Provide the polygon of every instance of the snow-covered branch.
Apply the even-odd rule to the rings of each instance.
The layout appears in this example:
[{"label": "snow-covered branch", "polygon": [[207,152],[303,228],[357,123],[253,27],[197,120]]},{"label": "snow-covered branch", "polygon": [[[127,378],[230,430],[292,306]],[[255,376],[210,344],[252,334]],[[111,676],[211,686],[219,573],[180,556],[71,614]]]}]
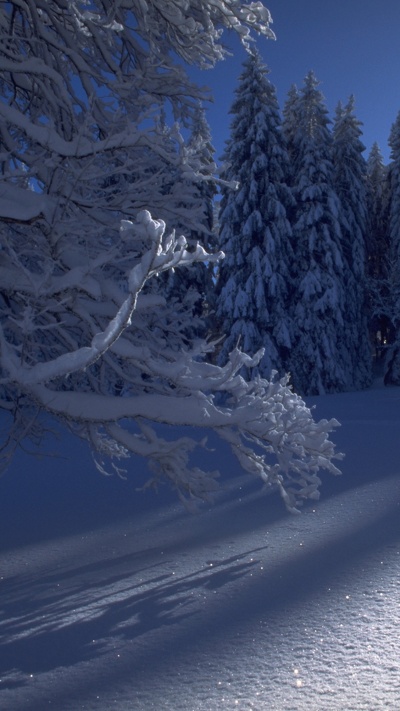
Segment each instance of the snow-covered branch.
[{"label": "snow-covered branch", "polygon": [[[144,253],[127,273],[127,296],[114,317],[91,340],[90,346],[78,347],[79,338],[71,340],[76,346],[75,350],[63,350],[70,342],[64,321],[57,329],[58,335],[52,347],[58,342],[64,352],[50,360],[41,360],[33,365],[29,342],[22,334],[17,340],[18,323],[12,328],[13,342],[2,332],[0,341],[3,383],[28,397],[35,406],[67,422],[79,424],[89,441],[101,445],[101,455],[108,454],[111,458],[126,456],[126,451],[147,456],[158,476],[165,475],[182,494],[202,498],[215,487],[215,478],[189,466],[189,454],[197,445],[191,437],[179,438],[178,443],[165,443],[147,422],[215,430],[232,448],[242,466],[248,471],[260,476],[268,485],[279,487],[289,509],[295,510],[297,502],[303,498],[316,497],[320,481],[316,472],[322,467],[336,474],[334,447],[327,436],[337,423],[324,421],[315,423],[310,412],[301,399],[290,390],[286,379],[271,382],[258,379],[248,384],[238,373],[244,366],[254,367],[262,355],[262,351],[253,358],[237,350],[232,353],[228,363],[222,368],[209,363],[200,357],[208,350],[206,346],[185,352],[160,349],[158,340],[153,341],[146,325],[147,346],[138,345],[133,318],[138,295],[148,280],[165,270],[220,257],[209,255],[201,248],[189,253],[183,238],[165,234],[165,223],[152,219],[149,212],[139,214],[136,222],[124,221],[121,226],[122,241],[144,244]],[[123,398],[109,387],[121,373],[120,362],[127,377]],[[134,371],[151,379],[143,382],[142,391],[129,384],[129,376]],[[21,332],[35,334],[32,321],[26,315]],[[45,333],[44,315],[37,331]],[[35,349],[46,344],[44,340],[34,342]],[[217,393],[224,397],[220,403],[215,398]],[[126,421],[131,423],[128,430],[121,423]],[[99,434],[104,427],[108,437]],[[77,327],[75,311],[73,332]],[[130,431],[134,422],[138,431]],[[47,310],[50,326],[53,319]],[[104,369],[103,379],[98,370]],[[115,448],[114,439],[121,445]]]},{"label": "snow-covered branch", "polygon": [[[3,75],[0,102],[0,220],[0,405],[12,425],[1,451],[5,464],[19,442],[29,436],[38,444],[50,414],[87,441],[97,454],[99,469],[105,470],[103,459],[113,462],[133,454],[147,457],[154,479],[164,477],[185,497],[205,498],[215,487],[216,474],[201,471],[192,457],[205,440],[196,441],[192,429],[215,430],[232,448],[243,467],[280,491],[291,511],[304,498],[317,496],[319,468],[336,473],[334,447],[328,437],[336,422],[315,422],[305,403],[290,390],[286,379],[244,381],[240,371],[257,366],[262,353],[251,357],[235,349],[221,368],[207,361],[212,345],[197,337],[190,295],[181,299],[167,295],[165,274],[222,258],[211,253],[212,222],[210,205],[215,169],[203,124],[190,145],[184,142],[178,123],[193,130],[203,92],[189,81],[183,65],[176,64],[175,57],[209,68],[226,53],[220,36],[224,27],[237,32],[246,46],[254,32],[272,38],[269,13],[260,2],[243,3],[238,0],[125,0],[116,3],[43,0],[4,2],[0,36],[0,69]],[[177,438],[162,436],[163,425],[179,427]],[[174,126],[166,126],[166,104],[173,108]],[[206,248],[197,242],[204,237]]]},{"label": "snow-covered branch", "polygon": [[199,244],[194,252],[188,252],[186,240],[182,237],[176,240],[174,232],[164,240],[165,232],[165,222],[152,220],[149,211],[144,211],[137,216],[136,224],[124,220],[120,232],[127,233],[132,232],[150,246],[140,260],[130,271],[128,278],[128,295],[112,319],[103,331],[94,335],[89,346],[65,353],[50,361],[38,363],[31,367],[24,367],[11,345],[5,339],[0,326],[0,341],[2,348],[2,366],[20,386],[31,386],[53,380],[87,368],[101,357],[117,340],[131,322],[132,315],[136,307],[138,296],[148,279],[155,275],[179,265],[188,265],[196,261],[219,260],[223,254],[209,255]]}]

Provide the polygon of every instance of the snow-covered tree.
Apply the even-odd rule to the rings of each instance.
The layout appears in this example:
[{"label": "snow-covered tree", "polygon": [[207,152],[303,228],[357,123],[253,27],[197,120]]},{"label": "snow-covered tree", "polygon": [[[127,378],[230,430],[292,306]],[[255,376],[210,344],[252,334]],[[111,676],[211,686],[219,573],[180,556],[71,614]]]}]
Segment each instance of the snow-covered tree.
[{"label": "snow-covered tree", "polygon": [[286,101],[283,108],[283,115],[282,128],[290,163],[290,181],[292,178],[292,168],[296,161],[296,154],[297,146],[296,137],[298,126],[298,116],[297,116],[299,96],[299,91],[296,85],[292,83],[287,95]]},{"label": "snow-covered tree", "polygon": [[281,122],[275,89],[267,77],[267,71],[258,53],[253,53],[245,62],[231,110],[233,116],[230,135],[223,158],[227,165],[222,176],[228,181],[238,182],[238,189],[225,188],[221,202],[219,246],[227,255],[220,266],[217,285],[217,318],[226,337],[220,355],[221,363],[239,341],[247,352],[255,352],[262,346],[265,350],[264,357],[258,367],[258,373],[268,378],[273,370],[284,372],[291,343],[291,326],[287,308],[289,286],[289,263],[292,259],[291,242],[291,229],[286,212],[293,200],[286,183],[288,166],[288,159],[281,131]]},{"label": "snow-covered tree", "polygon": [[391,161],[389,167],[389,184],[390,196],[389,219],[389,233],[390,245],[393,252],[392,256],[397,260],[400,259],[400,111],[397,116],[396,120],[392,126],[389,139],[389,145],[391,149]]},{"label": "snow-covered tree", "polygon": [[[187,303],[191,302],[194,319],[190,329],[191,333],[201,332],[204,336],[206,332],[206,314],[208,310],[207,297],[212,287],[212,264],[207,268],[202,264],[196,263],[187,269],[170,271],[165,293],[168,299],[175,299]],[[192,199],[200,216],[202,229],[192,230],[188,235],[184,224],[172,225],[179,230],[184,229],[189,245],[199,242],[210,252],[216,249],[214,230],[214,197],[216,193],[216,184],[212,181],[193,181],[186,187],[186,192],[192,190]],[[214,159],[215,150],[212,144],[211,134],[203,106],[199,104],[194,114],[190,136],[187,143],[187,151],[189,155],[195,155],[199,163],[198,174],[214,174],[216,170]],[[175,184],[177,193],[181,188],[178,179]]]},{"label": "snow-covered tree", "polygon": [[368,256],[368,273],[373,277],[382,277],[386,274],[389,242],[388,241],[388,174],[379,145],[375,142],[372,147],[367,160],[367,190],[369,217],[368,228],[367,250]]},{"label": "snow-covered tree", "polygon": [[326,107],[314,73],[310,71],[306,77],[296,102],[297,126],[292,123],[293,188],[296,200],[296,218],[293,226],[295,255],[293,266],[294,291],[293,296],[293,311],[297,332],[291,355],[291,373],[295,388],[300,392],[310,394],[319,394],[344,390],[348,387],[351,363],[344,336],[344,316],[345,300],[343,278],[344,268],[341,242],[340,203],[333,184],[332,141]]},{"label": "snow-covered tree", "polygon": [[355,101],[352,95],[346,106],[338,105],[333,126],[333,144],[334,186],[341,205],[340,215],[342,234],[342,248],[344,260],[345,306],[343,313],[346,343],[351,359],[350,386],[357,390],[366,387],[371,383],[372,356],[368,327],[366,266],[367,260],[366,244],[367,236],[367,167],[363,154],[365,147],[360,139],[362,132],[354,111]]},{"label": "snow-covered tree", "polygon": [[386,360],[384,380],[388,384],[400,385],[400,111],[390,131],[389,144],[391,151],[391,161],[388,167],[389,201],[388,224],[389,254],[389,263],[383,306],[391,323],[391,338],[392,342]]},{"label": "snow-covered tree", "polygon": [[368,212],[367,251],[367,271],[369,282],[369,311],[371,340],[375,350],[375,357],[379,360],[392,340],[392,325],[386,307],[388,292],[389,262],[388,208],[389,204],[388,175],[381,151],[376,141],[372,147],[367,162],[367,190]]},{"label": "snow-covered tree", "polygon": [[[300,497],[317,497],[319,468],[334,471],[334,448],[328,437],[335,422],[315,422],[303,401],[289,390],[285,380],[247,383],[237,374],[244,365],[255,366],[263,353],[252,358],[235,349],[223,368],[205,362],[206,343],[185,344],[180,331],[182,320],[160,295],[145,292],[146,284],[168,270],[214,259],[201,247],[188,251],[186,238],[166,228],[165,221],[152,218],[149,209],[166,215],[171,203],[160,187],[158,166],[166,162],[182,183],[181,208],[172,203],[171,222],[183,221],[189,233],[201,223],[201,215],[184,210],[184,181],[208,180],[197,172],[202,161],[187,148],[178,131],[168,137],[176,143],[172,151],[156,122],[167,102],[181,122],[191,115],[200,95],[174,57],[208,68],[224,55],[219,33],[223,27],[237,31],[246,45],[252,29],[269,37],[269,12],[259,3],[246,4],[235,0],[177,0],[167,4],[162,0],[85,1],[17,0],[3,4],[0,31],[1,94],[0,98],[1,188],[0,279],[3,303],[0,319],[0,408],[10,430],[1,451],[6,462],[20,441],[29,436],[39,442],[50,414],[92,445],[100,468],[136,453],[147,458],[155,479],[164,477],[184,496],[206,497],[216,484],[214,478],[191,464],[188,457],[197,444],[189,427],[213,428],[230,444],[244,468],[280,489],[290,509]],[[189,426],[188,436],[163,436],[162,425]],[[124,176],[135,174],[135,183],[127,192],[116,189],[117,175]]]}]

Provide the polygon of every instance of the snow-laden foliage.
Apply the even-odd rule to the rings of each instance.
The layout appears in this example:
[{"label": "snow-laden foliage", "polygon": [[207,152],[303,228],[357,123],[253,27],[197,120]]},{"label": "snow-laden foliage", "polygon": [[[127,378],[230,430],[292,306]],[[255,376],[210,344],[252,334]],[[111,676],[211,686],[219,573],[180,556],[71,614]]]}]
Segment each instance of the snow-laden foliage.
[{"label": "snow-laden foliage", "polygon": [[391,129],[389,140],[389,145],[391,149],[391,161],[389,167],[390,204],[389,207],[389,238],[392,251],[392,257],[396,262],[400,263],[400,111]]},{"label": "snow-laden foliage", "polygon": [[[332,141],[328,125],[327,111],[314,73],[309,71],[297,98],[287,107],[286,125],[291,127],[291,153],[295,158],[293,162],[293,188],[296,201],[296,214],[293,228],[295,257],[293,264],[294,292],[292,298],[296,335],[291,355],[291,372],[295,388],[304,394],[320,394],[348,389],[351,361],[344,335],[345,286],[343,282],[343,261],[340,219],[340,203],[333,185]],[[295,109],[295,121],[289,118],[290,108]]]},{"label": "snow-laden foliage", "polygon": [[389,203],[387,172],[379,145],[375,142],[372,147],[367,160],[367,171],[368,227],[367,249],[368,259],[368,274],[372,277],[382,278],[387,272],[388,236],[388,201]]},{"label": "snow-laden foliage", "polygon": [[342,235],[342,247],[344,264],[345,298],[345,307],[343,313],[345,328],[345,340],[351,357],[350,387],[361,389],[368,386],[371,381],[372,356],[367,317],[367,295],[366,272],[367,252],[366,248],[367,232],[367,171],[366,162],[362,154],[365,148],[360,139],[362,132],[354,111],[355,100],[351,96],[346,106],[338,105],[333,126],[333,144],[334,186],[341,205],[340,216]]},{"label": "snow-laden foliage", "polygon": [[215,477],[199,470],[188,458],[197,443],[190,436],[174,438],[173,429],[165,440],[159,432],[159,424],[215,429],[232,447],[243,467],[280,489],[289,509],[300,499],[317,496],[319,468],[334,472],[334,447],[328,437],[336,422],[315,422],[303,401],[289,389],[285,380],[246,382],[238,373],[245,366],[257,366],[263,352],[252,358],[235,349],[222,367],[208,364],[204,358],[210,346],[203,342],[188,342],[183,332],[185,320],[192,318],[183,304],[169,304],[152,286],[166,271],[220,258],[209,254],[200,246],[188,248],[187,239],[166,226],[165,221],[185,226],[188,234],[204,229],[204,200],[193,203],[193,182],[212,179],[212,170],[192,147],[188,150],[177,127],[166,130],[161,117],[168,102],[178,120],[190,123],[201,93],[188,80],[182,65],[174,63],[174,56],[207,67],[225,54],[219,38],[224,27],[237,31],[247,45],[252,29],[269,36],[269,12],[258,2],[247,4],[233,0],[173,0],[118,0],[112,3],[97,1],[18,0],[3,4],[0,29],[1,96],[0,101],[1,178],[0,213],[3,222],[0,237],[0,406],[9,416],[10,428],[1,451],[5,464],[19,442],[28,436],[39,442],[49,413],[91,444],[102,471],[110,458],[115,468],[132,453],[146,457],[155,478],[165,477],[183,496],[206,498],[215,485]]},{"label": "snow-laden foliage", "polygon": [[[174,299],[179,302],[190,300],[193,305],[193,312],[194,318],[187,333],[194,335],[205,335],[207,331],[206,324],[209,307],[208,300],[213,290],[213,264],[207,268],[202,264],[196,263],[187,269],[170,272],[164,288],[164,294],[169,300]],[[193,230],[188,233],[187,226],[180,224],[172,226],[185,231],[189,244],[193,244],[200,241],[207,251],[214,251],[216,247],[216,240],[214,232],[214,197],[217,191],[215,183],[211,181],[192,181],[186,188],[185,193],[191,191],[193,202],[202,207],[202,232]],[[211,140],[211,135],[204,108],[199,104],[194,114],[191,131],[187,144],[187,151],[189,155],[194,154],[201,163],[201,173],[210,173],[215,168],[214,159],[214,150]],[[182,190],[181,184],[177,181],[177,191]]]},{"label": "snow-laden foliage", "polygon": [[298,117],[297,113],[298,109],[299,91],[296,85],[292,83],[287,95],[286,101],[283,107],[283,112],[282,129],[289,158],[290,170],[290,183],[293,178],[293,170],[296,159],[297,142],[296,138],[298,129]]},{"label": "snow-laden foliage", "polygon": [[386,284],[383,288],[383,309],[391,324],[391,343],[386,360],[385,373],[385,383],[400,385],[400,111],[390,132],[389,143],[391,150],[391,160],[388,170],[389,194],[388,218],[389,264]]},{"label": "snow-laden foliage", "polygon": [[245,62],[231,110],[232,115],[231,134],[226,146],[224,178],[238,183],[238,190],[224,189],[221,203],[219,245],[227,257],[220,266],[217,285],[217,317],[225,338],[220,355],[220,362],[224,361],[234,346],[239,342],[247,352],[254,352],[263,346],[265,353],[257,371],[264,377],[269,377],[272,371],[285,372],[288,353],[291,347],[292,324],[288,315],[289,264],[293,257],[291,242],[291,229],[287,214],[292,202],[292,196],[287,186],[288,159],[281,133],[281,123],[275,89],[267,77],[267,71],[258,53],[253,53]]},{"label": "snow-laden foliage", "polygon": [[[230,444],[243,467],[280,489],[288,507],[294,510],[297,499],[317,496],[319,467],[337,472],[332,462],[334,448],[327,436],[336,423],[323,421],[316,424],[304,402],[289,389],[285,380],[245,382],[237,373],[243,366],[254,367],[262,356],[262,351],[252,359],[236,349],[223,368],[206,363],[202,358],[207,348],[205,342],[188,352],[176,351],[162,332],[153,310],[161,305],[141,292],[146,281],[166,269],[212,258],[200,246],[195,253],[186,251],[185,239],[166,234],[164,222],[152,220],[148,211],[138,214],[136,222],[122,221],[120,241],[107,251],[99,247],[99,257],[93,259],[88,273],[76,266],[60,277],[38,274],[35,284],[21,282],[20,299],[31,303],[3,321],[0,341],[2,357],[2,406],[14,416],[8,448],[32,426],[37,430],[36,418],[41,409],[51,413],[89,441],[98,455],[101,468],[103,457],[124,458],[130,453],[146,456],[156,477],[165,476],[181,494],[205,498],[215,487],[214,476],[188,466],[188,455],[197,444],[190,436],[171,441],[159,437],[151,422],[214,429]],[[78,262],[86,247],[77,245],[70,252]],[[215,404],[215,392],[224,394],[223,404]],[[6,293],[15,298],[10,284]],[[79,274],[80,286],[74,280]]]},{"label": "snow-laden foliage", "polygon": [[392,340],[392,328],[391,319],[386,308],[389,271],[389,240],[388,211],[389,207],[388,174],[381,151],[376,141],[372,147],[367,162],[367,192],[368,214],[367,249],[368,301],[368,310],[370,317],[370,331],[371,341],[375,351],[375,359],[381,359],[388,345]]}]

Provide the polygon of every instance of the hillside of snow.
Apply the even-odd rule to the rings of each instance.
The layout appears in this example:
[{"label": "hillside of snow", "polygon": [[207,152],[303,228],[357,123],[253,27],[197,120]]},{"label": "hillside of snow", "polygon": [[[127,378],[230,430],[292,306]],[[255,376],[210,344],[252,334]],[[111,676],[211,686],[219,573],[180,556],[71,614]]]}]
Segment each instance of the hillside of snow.
[{"label": "hillside of snow", "polygon": [[63,455],[36,458],[21,451],[0,481],[0,708],[4,711],[110,711],[214,711],[225,710],[296,711],[398,711],[400,701],[400,389],[377,385],[370,390],[308,399],[315,407],[315,418],[336,417],[342,425],[333,438],[344,455],[341,478],[325,475],[320,502],[307,503],[301,516],[288,515],[278,495],[266,495],[260,483],[243,474],[227,449],[204,453],[221,471],[221,490],[213,506],[201,506],[196,514],[185,511],[170,491],[138,493],[134,490],[145,480],[143,462],[131,461],[128,481],[99,475],[85,446],[66,437],[48,446]]}]

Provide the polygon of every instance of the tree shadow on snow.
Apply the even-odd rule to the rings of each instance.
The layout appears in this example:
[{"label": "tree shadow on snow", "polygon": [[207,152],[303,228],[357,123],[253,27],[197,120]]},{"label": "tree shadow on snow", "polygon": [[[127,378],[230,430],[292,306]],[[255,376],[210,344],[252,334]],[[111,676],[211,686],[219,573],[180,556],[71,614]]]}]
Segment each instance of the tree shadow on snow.
[{"label": "tree shadow on snow", "polygon": [[[256,565],[255,561],[244,561],[248,553],[220,560],[206,561],[203,568],[184,575],[175,575],[174,571],[157,574],[160,563],[170,568],[174,561],[161,559],[161,549],[142,553],[73,569],[64,574],[47,575],[37,580],[27,577],[23,584],[17,576],[4,584],[0,601],[5,622],[1,625],[0,662],[1,689],[15,685],[15,671],[27,675],[42,673],[96,659],[107,652],[109,640],[134,640],[152,631],[175,626],[200,612],[193,608],[193,591],[217,590],[243,577]],[[113,566],[131,569],[137,559],[134,573],[107,575],[107,569]],[[143,563],[149,554],[159,561],[149,565]]]},{"label": "tree shadow on snow", "polygon": [[[344,532],[339,530],[327,541],[315,544],[310,550],[295,551],[290,557],[272,565],[264,564],[264,574],[252,575],[267,547],[263,546],[237,554],[223,555],[205,560],[203,565],[188,573],[176,574],[174,570],[174,556],[163,558],[161,548],[121,557],[105,565],[104,561],[70,570],[63,577],[56,573],[37,580],[28,577],[18,586],[16,580],[4,585],[2,605],[4,620],[0,650],[2,688],[11,688],[16,682],[16,670],[25,675],[41,673],[90,661],[95,664],[114,647],[127,641],[136,643],[130,648],[129,663],[110,669],[106,676],[99,674],[94,681],[72,683],[68,691],[69,704],[91,691],[91,685],[95,683],[97,692],[103,687],[107,689],[127,678],[151,679],[173,664],[176,670],[183,655],[189,655],[194,639],[198,649],[223,642],[226,632],[261,616],[267,625],[289,610],[300,610],[304,604],[326,591],[332,580],[349,576],[360,563],[382,545],[397,544],[400,539],[399,505],[395,502],[374,517]],[[222,598],[221,604],[198,606],[198,598],[216,592],[231,584],[234,594]],[[31,699],[29,705],[17,704],[18,711],[38,711],[44,707]],[[145,635],[147,640],[143,648],[139,642]],[[189,556],[191,548],[189,544],[185,550]]]}]

